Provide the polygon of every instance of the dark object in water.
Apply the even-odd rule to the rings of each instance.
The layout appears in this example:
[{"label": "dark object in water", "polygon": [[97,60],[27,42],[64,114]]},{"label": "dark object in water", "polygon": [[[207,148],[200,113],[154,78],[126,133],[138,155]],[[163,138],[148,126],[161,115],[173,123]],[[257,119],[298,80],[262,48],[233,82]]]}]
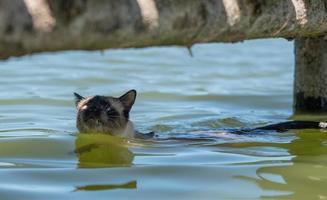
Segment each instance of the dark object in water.
[{"label": "dark object in water", "polygon": [[275,131],[282,132],[293,129],[326,129],[327,127],[327,122],[323,122],[307,121],[285,121],[287,122],[276,123],[278,124],[273,124],[265,126],[255,128],[247,130],[245,131],[254,131],[267,130],[271,130]]}]

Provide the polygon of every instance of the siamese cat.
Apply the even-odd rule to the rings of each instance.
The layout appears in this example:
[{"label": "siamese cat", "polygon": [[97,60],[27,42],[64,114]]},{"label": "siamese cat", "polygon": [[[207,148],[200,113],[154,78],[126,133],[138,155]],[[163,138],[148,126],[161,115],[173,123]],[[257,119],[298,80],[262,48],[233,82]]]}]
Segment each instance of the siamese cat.
[{"label": "siamese cat", "polygon": [[[78,110],[77,117],[77,127],[80,132],[85,133],[104,133],[129,138],[135,138],[148,139],[153,137],[154,133],[152,132],[145,134],[140,133],[134,130],[133,123],[129,119],[129,113],[135,101],[137,93],[136,90],[130,90],[118,98],[110,96],[103,96],[95,95],[97,96],[84,97],[74,92],[76,106]],[[273,124],[261,127],[247,129],[243,129],[232,131],[233,132],[243,134],[251,132],[251,131],[266,130],[282,132],[292,129],[327,129],[327,122],[301,121],[287,121],[281,123]]]},{"label": "siamese cat", "polygon": [[110,96],[103,96],[95,95],[97,96],[84,97],[74,92],[75,98],[75,103],[78,111],[77,116],[77,127],[79,132],[86,133],[102,133],[114,135],[129,138],[140,138],[144,139],[151,138],[155,135],[153,132],[145,134],[140,133],[134,130],[133,123],[129,119],[129,114],[132,107],[135,101],[137,93],[136,90],[130,90],[118,98]]}]

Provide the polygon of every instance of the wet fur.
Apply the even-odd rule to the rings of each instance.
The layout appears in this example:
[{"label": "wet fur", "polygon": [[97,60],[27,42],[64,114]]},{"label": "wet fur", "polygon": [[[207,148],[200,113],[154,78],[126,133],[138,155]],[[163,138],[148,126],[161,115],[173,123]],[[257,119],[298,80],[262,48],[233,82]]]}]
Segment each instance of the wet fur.
[{"label": "wet fur", "polygon": [[129,114],[132,107],[135,101],[136,97],[136,90],[131,90],[126,93],[120,97],[116,98],[111,96],[99,96],[99,95],[88,97],[84,97],[74,92],[75,97],[75,101],[78,112],[77,113],[77,118],[76,122],[78,130],[83,133],[102,133],[121,136],[126,137],[143,137],[148,136],[139,133],[134,130],[133,123],[129,119]]}]

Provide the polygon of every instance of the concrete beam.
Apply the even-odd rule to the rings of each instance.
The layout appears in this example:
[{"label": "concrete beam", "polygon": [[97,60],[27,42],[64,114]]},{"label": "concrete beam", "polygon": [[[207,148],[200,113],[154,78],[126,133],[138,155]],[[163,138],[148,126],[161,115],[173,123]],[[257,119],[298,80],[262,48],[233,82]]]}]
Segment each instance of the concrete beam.
[{"label": "concrete beam", "polygon": [[286,38],[305,37],[316,37],[326,35],[327,31],[327,1],[323,0],[184,0],[68,0],[0,0],[0,59],[38,52],[80,49],[91,50],[114,48],[140,47],[166,45],[177,45],[190,46],[196,43],[219,42],[236,42],[248,39],[282,37]]}]

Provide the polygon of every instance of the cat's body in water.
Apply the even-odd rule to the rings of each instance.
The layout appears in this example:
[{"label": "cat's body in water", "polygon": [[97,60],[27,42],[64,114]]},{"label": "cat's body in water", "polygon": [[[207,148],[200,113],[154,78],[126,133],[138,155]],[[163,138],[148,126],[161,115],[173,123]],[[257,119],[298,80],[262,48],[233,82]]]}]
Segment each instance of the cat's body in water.
[{"label": "cat's body in water", "polygon": [[97,96],[84,97],[74,92],[76,106],[78,110],[77,117],[76,121],[78,130],[83,133],[102,133],[124,137],[129,138],[140,138],[144,139],[153,137],[153,133],[142,134],[136,131],[133,124],[129,119],[129,114],[132,107],[135,101],[137,94],[135,90],[131,90],[126,93],[118,98],[110,96],[103,96],[95,95]]},{"label": "cat's body in water", "polygon": [[[131,90],[118,98],[110,96],[103,96],[95,95],[97,96],[84,97],[74,92],[76,106],[78,110],[77,117],[77,127],[80,132],[85,133],[104,133],[129,138],[133,138],[148,139],[154,136],[153,132],[145,134],[140,133],[135,130],[133,124],[129,119],[129,113],[135,101],[137,92],[135,90]],[[246,129],[232,130],[231,133],[243,134],[264,130],[283,132],[292,129],[323,129],[327,128],[327,123],[323,122],[303,121],[289,121],[260,127]]]}]

